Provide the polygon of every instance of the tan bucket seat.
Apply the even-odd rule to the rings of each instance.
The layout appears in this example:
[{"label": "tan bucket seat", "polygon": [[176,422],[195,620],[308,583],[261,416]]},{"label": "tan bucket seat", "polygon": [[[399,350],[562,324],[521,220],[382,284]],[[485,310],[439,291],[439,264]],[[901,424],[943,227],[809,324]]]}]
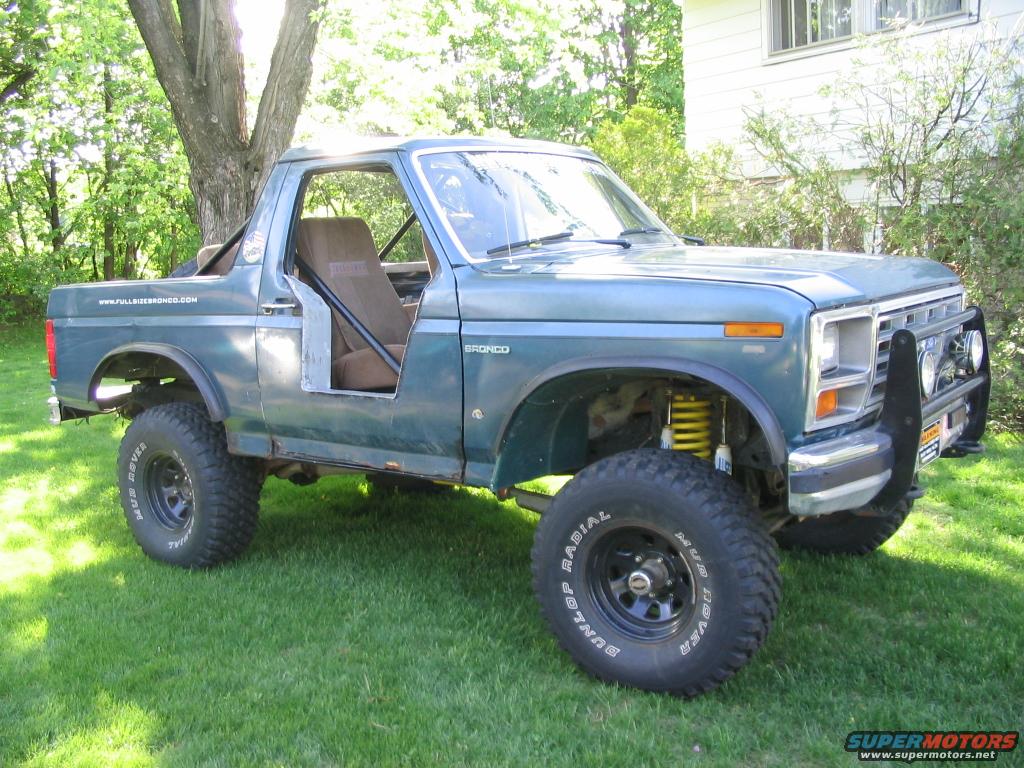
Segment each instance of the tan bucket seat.
[{"label": "tan bucket seat", "polygon": [[[298,231],[298,254],[372,334],[400,363],[403,358],[412,322],[381,264],[369,229],[364,219],[353,217],[301,219]],[[398,377],[342,317],[332,310],[332,387],[339,389],[389,391],[397,387]],[[300,279],[306,279],[300,271]]]}]

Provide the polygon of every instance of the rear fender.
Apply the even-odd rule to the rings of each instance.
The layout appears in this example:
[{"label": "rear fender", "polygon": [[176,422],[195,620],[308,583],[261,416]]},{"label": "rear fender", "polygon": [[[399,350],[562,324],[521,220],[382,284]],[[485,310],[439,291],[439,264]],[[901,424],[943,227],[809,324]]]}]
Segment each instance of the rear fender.
[{"label": "rear fender", "polygon": [[88,391],[90,399],[95,401],[97,388],[107,372],[115,362],[129,354],[144,354],[169,361],[182,370],[195,386],[207,408],[211,420],[215,422],[224,421],[227,416],[227,409],[223,394],[199,362],[186,351],[168,344],[141,342],[124,345],[113,350],[103,358],[92,375]]}]

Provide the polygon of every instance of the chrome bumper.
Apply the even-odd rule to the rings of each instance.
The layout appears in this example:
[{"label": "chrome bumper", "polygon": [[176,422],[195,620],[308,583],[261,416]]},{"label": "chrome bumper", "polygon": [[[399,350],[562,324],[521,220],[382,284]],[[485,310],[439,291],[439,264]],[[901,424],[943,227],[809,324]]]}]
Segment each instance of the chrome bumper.
[{"label": "chrome bumper", "polygon": [[62,421],[61,405],[59,399],[55,396],[51,396],[47,399],[47,403],[49,410],[49,423],[55,426],[60,425]]},{"label": "chrome bumper", "polygon": [[801,516],[813,516],[860,507],[870,502],[891,479],[894,456],[892,442],[888,435],[878,430],[860,432],[815,444],[793,452],[789,455],[789,512]]}]

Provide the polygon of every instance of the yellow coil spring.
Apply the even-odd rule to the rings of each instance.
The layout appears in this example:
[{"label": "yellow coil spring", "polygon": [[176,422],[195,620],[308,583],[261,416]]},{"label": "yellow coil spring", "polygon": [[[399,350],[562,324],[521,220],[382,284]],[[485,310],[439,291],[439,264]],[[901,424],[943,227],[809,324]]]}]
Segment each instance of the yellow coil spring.
[{"label": "yellow coil spring", "polygon": [[672,396],[670,426],[673,436],[672,450],[685,451],[705,459],[710,459],[712,450],[711,423],[711,402],[707,400],[700,400],[691,395],[677,395]]}]

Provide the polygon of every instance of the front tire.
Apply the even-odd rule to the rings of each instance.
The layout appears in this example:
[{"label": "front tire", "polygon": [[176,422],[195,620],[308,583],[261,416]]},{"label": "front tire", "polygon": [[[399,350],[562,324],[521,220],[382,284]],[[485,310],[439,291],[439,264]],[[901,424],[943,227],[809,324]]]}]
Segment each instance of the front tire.
[{"label": "front tire", "polygon": [[716,687],[745,665],[764,641],[777,612],[781,588],[776,549],[739,486],[708,463],[690,455],[645,448],[604,459],[584,469],[557,494],[538,524],[532,556],[534,588],[544,615],[560,643],[581,668],[604,681],[691,697]]},{"label": "front tire", "polygon": [[251,541],[256,528],[262,475],[256,461],[228,454],[223,426],[210,421],[204,408],[190,403],[170,403],[147,409],[133,420],[121,443],[118,465],[121,503],[130,528],[137,542],[146,554],[157,560],[185,568],[206,568],[231,560],[241,554]]},{"label": "front tire", "polygon": [[776,532],[775,537],[780,547],[826,554],[863,556],[872,553],[893,536],[905,521],[913,506],[913,501],[903,499],[891,509],[884,511],[872,505],[858,511],[842,511],[796,522]]}]

